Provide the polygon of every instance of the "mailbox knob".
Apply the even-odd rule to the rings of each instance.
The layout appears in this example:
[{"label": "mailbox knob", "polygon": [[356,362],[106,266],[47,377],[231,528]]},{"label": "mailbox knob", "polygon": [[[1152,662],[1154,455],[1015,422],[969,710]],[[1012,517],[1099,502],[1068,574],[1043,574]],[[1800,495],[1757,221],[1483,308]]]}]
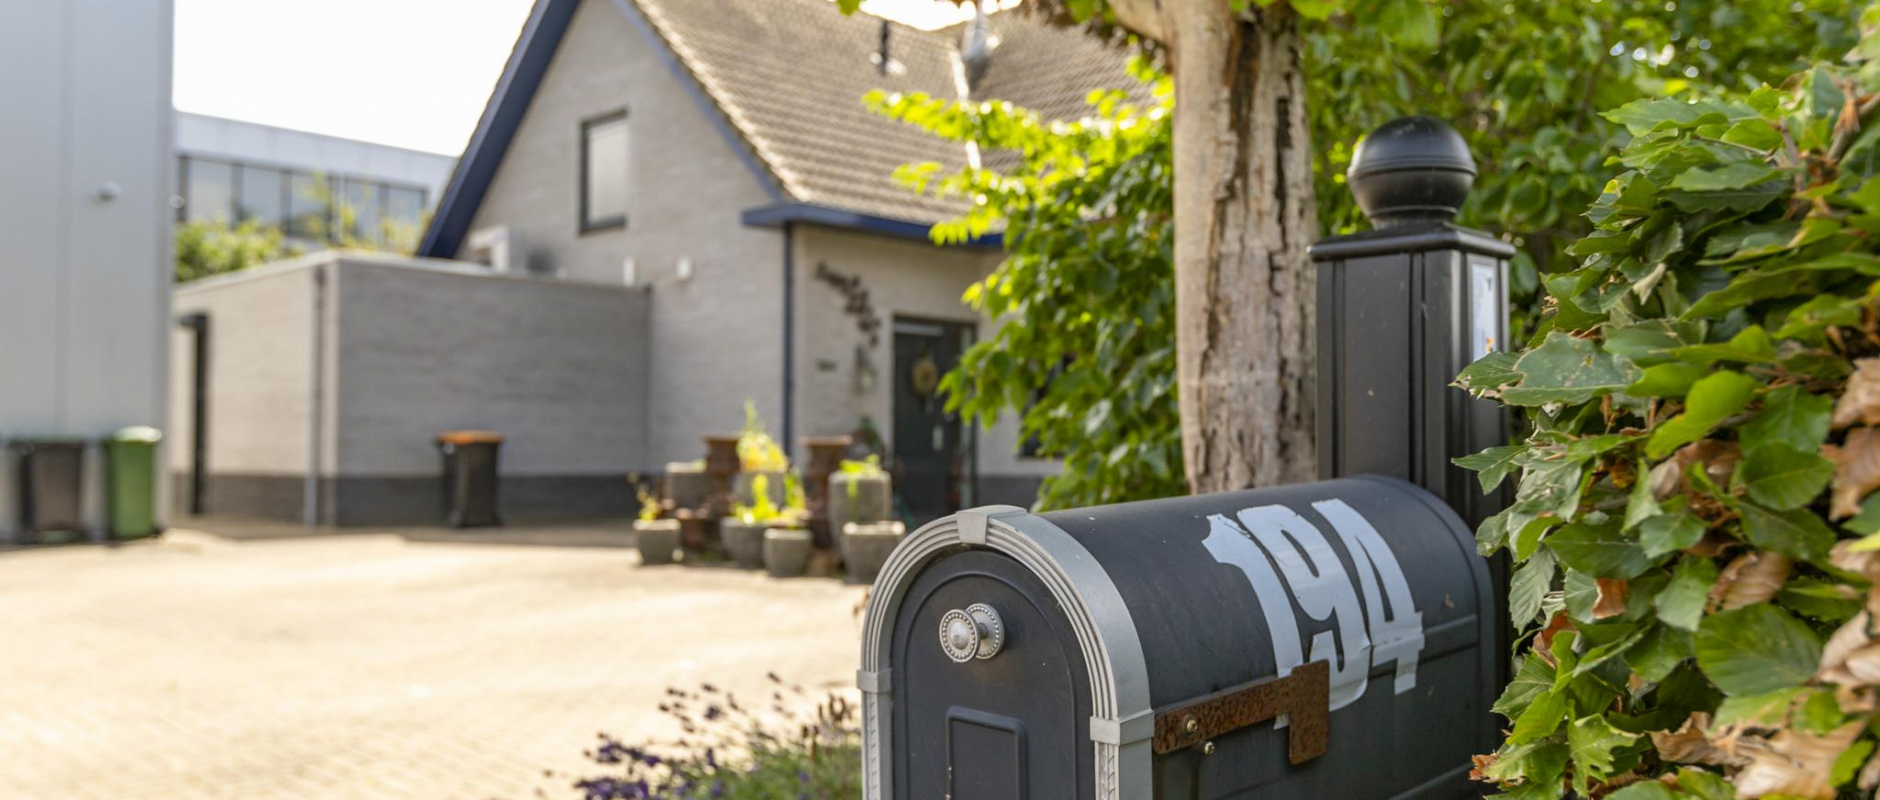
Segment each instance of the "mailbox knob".
[{"label": "mailbox knob", "polygon": [[987,604],[977,603],[962,609],[949,610],[941,619],[939,634],[941,646],[948,657],[955,662],[964,663],[974,659],[989,659],[1001,650],[1004,640],[1003,625],[996,611]]}]

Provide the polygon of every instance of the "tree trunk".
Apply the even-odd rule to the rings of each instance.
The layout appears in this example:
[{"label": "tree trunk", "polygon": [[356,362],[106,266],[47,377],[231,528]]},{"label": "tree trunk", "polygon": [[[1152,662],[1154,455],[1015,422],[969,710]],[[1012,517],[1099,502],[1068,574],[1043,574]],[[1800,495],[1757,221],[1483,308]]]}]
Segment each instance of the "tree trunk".
[{"label": "tree trunk", "polygon": [[1315,273],[1306,251],[1317,233],[1298,16],[1282,3],[1233,15],[1226,0],[1182,0],[1158,5],[1175,82],[1174,151],[1175,268],[1179,392],[1184,453],[1191,491],[1202,493],[1309,480],[1316,478],[1314,394]]}]

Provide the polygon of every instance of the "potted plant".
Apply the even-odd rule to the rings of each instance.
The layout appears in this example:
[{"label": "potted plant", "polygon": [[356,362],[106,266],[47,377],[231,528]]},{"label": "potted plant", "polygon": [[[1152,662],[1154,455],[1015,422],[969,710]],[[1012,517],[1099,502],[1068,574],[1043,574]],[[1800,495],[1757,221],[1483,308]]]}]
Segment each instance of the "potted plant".
[{"label": "potted plant", "polygon": [[813,534],[805,528],[808,512],[805,493],[800,480],[792,473],[785,473],[784,486],[785,505],[782,511],[764,532],[762,543],[762,556],[765,569],[774,577],[794,577],[806,574],[814,549]]},{"label": "potted plant", "polygon": [[886,471],[881,468],[878,456],[872,455],[861,461],[848,460],[842,461],[836,473],[830,477],[829,499],[827,512],[831,531],[837,532],[836,541],[838,552],[847,560],[846,527],[851,523],[873,523],[890,521],[891,512],[891,481]]},{"label": "potted plant", "polygon": [[892,522],[848,523],[842,533],[844,560],[850,580],[859,583],[872,583],[906,533],[905,525],[897,520]]},{"label": "potted plant", "polygon": [[759,568],[765,565],[764,547],[765,531],[770,527],[789,527],[796,517],[787,504],[772,503],[768,475],[760,473],[753,476],[754,493],[751,503],[734,502],[732,515],[723,519],[720,524],[721,539],[727,552],[738,565],[747,568]]},{"label": "potted plant", "polygon": [[643,565],[657,565],[671,563],[680,543],[680,524],[678,519],[664,519],[660,517],[662,507],[657,498],[642,485],[635,490],[641,506],[633,526],[636,546],[640,552]]},{"label": "potted plant", "polygon": [[754,404],[747,401],[745,409],[746,419],[744,427],[738,439],[736,449],[741,470],[734,480],[733,491],[735,501],[747,505],[755,505],[759,477],[763,477],[770,493],[769,502],[778,507],[785,505],[784,488],[784,475],[791,468],[787,453],[769,434],[762,419],[758,416]]}]

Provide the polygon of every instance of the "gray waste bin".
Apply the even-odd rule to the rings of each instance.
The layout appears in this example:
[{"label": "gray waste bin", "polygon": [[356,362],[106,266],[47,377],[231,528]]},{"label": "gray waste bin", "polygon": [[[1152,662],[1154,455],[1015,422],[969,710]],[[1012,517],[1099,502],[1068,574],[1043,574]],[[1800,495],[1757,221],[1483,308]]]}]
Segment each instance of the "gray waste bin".
[{"label": "gray waste bin", "polygon": [[86,446],[82,439],[56,436],[14,438],[7,447],[16,459],[18,527],[28,544],[84,539],[82,508]]}]

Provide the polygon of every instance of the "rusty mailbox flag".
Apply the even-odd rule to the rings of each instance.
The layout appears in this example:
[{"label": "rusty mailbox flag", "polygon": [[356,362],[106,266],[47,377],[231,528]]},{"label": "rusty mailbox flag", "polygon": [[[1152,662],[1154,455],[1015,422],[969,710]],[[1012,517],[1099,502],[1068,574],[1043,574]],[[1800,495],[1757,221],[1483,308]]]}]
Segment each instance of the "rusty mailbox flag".
[{"label": "rusty mailbox flag", "polygon": [[1483,494],[1451,459],[1502,441],[1507,425],[1499,410],[1447,385],[1463,365],[1501,347],[1507,333],[1507,244],[1451,223],[1475,175],[1467,147],[1448,125],[1423,117],[1388,122],[1359,146],[1350,183],[1376,230],[1321,241],[1312,251],[1319,264],[1321,482],[1041,514],[1010,507],[977,508],[931,523],[902,542],[877,580],[867,611],[858,683],[863,693],[865,797],[869,800],[1220,800],[1228,798],[1456,799],[1482,794],[1468,779],[1472,755],[1493,750],[1498,728],[1489,708],[1504,681],[1502,571],[1476,556],[1471,523],[1493,512],[1500,498]]}]

